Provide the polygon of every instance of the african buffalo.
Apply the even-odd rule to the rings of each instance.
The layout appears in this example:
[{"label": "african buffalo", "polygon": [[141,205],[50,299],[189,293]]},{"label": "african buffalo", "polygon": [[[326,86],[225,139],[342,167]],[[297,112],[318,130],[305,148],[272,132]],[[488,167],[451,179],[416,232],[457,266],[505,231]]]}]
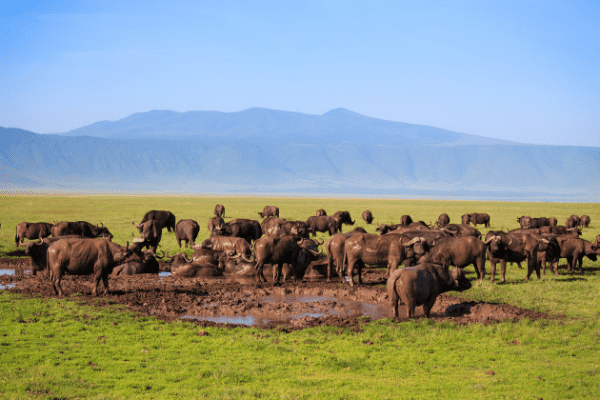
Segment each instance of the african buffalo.
[{"label": "african buffalo", "polygon": [[451,236],[463,237],[470,236],[481,238],[481,233],[477,230],[469,225],[463,224],[448,224],[448,225],[438,230],[446,232]]},{"label": "african buffalo", "polygon": [[169,260],[171,275],[175,277],[198,277],[217,276],[221,276],[222,272],[219,268],[211,264],[203,264],[189,259],[184,253],[177,253],[172,256],[168,255],[166,256]]},{"label": "african buffalo", "polygon": [[221,225],[225,225],[223,218],[217,216],[213,216],[215,217],[210,218],[208,222],[208,229],[210,234],[212,234],[213,230],[217,227]]},{"label": "african buffalo", "polygon": [[583,228],[584,227],[588,228],[591,221],[590,217],[587,215],[582,215],[580,219],[580,224]]},{"label": "african buffalo", "polygon": [[143,224],[147,221],[152,220],[157,221],[162,229],[166,227],[169,232],[175,229],[176,219],[175,215],[169,211],[163,211],[151,210],[146,213],[140,223]]},{"label": "african buffalo", "polygon": [[447,270],[450,265],[457,267],[464,268],[472,263],[474,265],[477,275],[477,280],[482,281],[485,276],[486,245],[480,239],[472,236],[460,237],[455,237],[451,236],[441,238],[435,241],[435,245],[427,254],[420,258],[419,264],[429,263],[442,264]]},{"label": "african buffalo", "polygon": [[568,228],[577,228],[579,224],[580,220],[577,216],[577,219],[573,218],[573,216],[569,216],[571,217],[566,218],[565,225]]},{"label": "african buffalo", "polygon": [[364,212],[363,210],[362,216],[363,220],[368,224],[371,224],[373,220],[373,217],[371,211],[367,210],[365,210]]},{"label": "african buffalo", "polygon": [[150,249],[155,253],[162,237],[162,229],[160,224],[155,220],[152,219],[139,224],[132,222],[138,229],[141,235],[140,237],[136,237],[132,232],[133,243],[140,249],[144,247]]},{"label": "african buffalo", "polygon": [[53,237],[72,235],[78,235],[89,238],[103,237],[111,240],[113,236],[106,227],[95,225],[85,221],[69,222],[62,221],[57,223],[52,227],[51,232]]},{"label": "african buffalo", "polygon": [[[254,245],[254,249],[256,264],[255,268],[258,282],[267,282],[263,272],[264,264],[273,264],[273,282],[278,284],[284,264],[289,264],[294,274],[294,279],[297,279],[301,253],[303,250],[303,244],[307,241],[315,244],[312,240],[303,238],[296,235],[287,235],[278,237],[265,236],[256,241]],[[307,253],[313,256],[317,256],[321,253],[306,247]]]},{"label": "african buffalo", "polygon": [[468,225],[467,224],[471,223],[476,227],[478,223],[479,224],[484,224],[485,228],[490,226],[490,218],[489,214],[485,213],[469,213],[471,214],[466,214],[462,215],[462,224]]},{"label": "african buffalo", "polygon": [[239,254],[240,255],[251,256],[251,246],[244,238],[228,236],[211,236],[202,243],[194,246],[194,250],[201,249],[210,249],[214,251],[226,253],[224,254],[231,256]]},{"label": "african buffalo", "polygon": [[443,213],[438,217],[437,224],[438,228],[444,227],[450,223],[450,219],[448,215],[449,214]]},{"label": "african buffalo", "polygon": [[[332,216],[339,220],[341,224],[351,225],[354,225],[355,221],[352,220],[349,212],[347,211],[339,211],[337,212]],[[341,231],[341,225],[340,226],[340,233]]]},{"label": "african buffalo", "polygon": [[40,241],[30,241],[25,243],[25,255],[30,257],[30,265],[33,276],[41,272],[47,271],[47,248],[53,243],[64,238],[78,238],[82,239],[84,237],[77,235],[68,235],[70,236],[58,237],[49,237],[40,239]]},{"label": "african buffalo", "polygon": [[410,215],[402,215],[400,219],[400,224],[405,225],[410,225],[413,221]]},{"label": "african buffalo", "polygon": [[211,233],[211,236],[226,236],[244,238],[249,244],[256,240],[262,236],[262,229],[260,224],[257,220],[243,219],[234,219],[227,223],[216,226]]},{"label": "african buffalo", "polygon": [[346,233],[339,233],[332,236],[326,241],[327,263],[327,282],[330,282],[332,266],[335,265],[335,270],[344,283],[344,249],[345,241],[356,233],[368,233],[363,228],[357,227],[353,231]]},{"label": "african buffalo", "polygon": [[303,221],[288,221],[284,219],[273,217],[267,217],[260,226],[265,236],[274,236],[274,237],[286,235],[299,235],[306,238],[309,238],[309,231],[308,224]]},{"label": "african buffalo", "polygon": [[316,232],[329,232],[329,235],[332,236],[337,232],[341,232],[342,228],[342,222],[339,216],[336,215],[332,216],[310,216],[306,222],[309,233],[316,236]]},{"label": "african buffalo", "polygon": [[113,276],[135,275],[142,274],[158,274],[160,271],[159,264],[156,259],[157,255],[151,250],[140,251],[138,254],[133,254],[122,262],[114,267],[110,275]]},{"label": "african buffalo", "polygon": [[258,213],[262,219],[263,218],[270,216],[279,218],[279,208],[275,206],[265,206],[262,212],[258,212]]},{"label": "african buffalo", "polygon": [[216,217],[223,218],[225,217],[225,207],[222,205],[218,204],[215,206],[214,213],[214,214]]},{"label": "african buffalo", "polygon": [[528,270],[525,282],[527,282],[534,270],[539,280],[541,278],[539,258],[553,257],[560,252],[559,244],[554,236],[550,235],[543,235],[532,233],[527,233],[519,232],[519,230],[513,230],[508,233],[510,238],[519,240],[523,245],[519,245],[519,249],[526,258],[528,266]]},{"label": "african buffalo", "polygon": [[62,297],[63,292],[60,284],[63,274],[67,273],[73,275],[85,275],[94,273],[94,287],[92,295],[97,295],[100,281],[101,279],[104,285],[106,294],[108,294],[108,277],[114,266],[120,263],[128,257],[131,253],[127,244],[124,248],[108,240],[64,238],[55,242],[48,247],[47,254],[48,269],[50,273],[50,277],[55,293]]},{"label": "african buffalo", "polygon": [[[566,258],[567,260],[569,272],[574,272],[578,262],[579,266],[579,273],[583,274],[582,264],[583,262],[583,258],[586,256],[596,262],[596,253],[592,248],[592,244],[582,239],[570,236],[557,235],[555,238],[560,249],[553,259],[547,256],[547,260],[551,262],[554,266],[555,275],[558,276],[558,263],[560,258]],[[545,276],[546,260],[545,260],[543,260],[543,272]]]},{"label": "african buffalo", "polygon": [[54,225],[49,223],[38,223],[20,222],[16,227],[15,243],[17,247],[23,244],[23,240],[26,239],[32,240],[45,238],[51,235],[51,230]]},{"label": "african buffalo", "polygon": [[325,210],[323,209],[319,209],[318,211],[317,209],[316,216],[327,216],[327,214]]},{"label": "african buffalo", "polygon": [[178,222],[174,229],[175,235],[179,248],[181,248],[181,241],[184,241],[186,248],[190,245],[193,247],[195,244],[194,242],[199,234],[200,228],[199,224],[195,221],[191,219],[186,219],[178,221]]},{"label": "african buffalo", "polygon": [[347,275],[351,286],[354,286],[353,275],[355,266],[358,266],[358,283],[362,284],[362,268],[366,265],[376,265],[387,268],[388,277],[407,257],[407,252],[406,248],[411,246],[419,241],[418,239],[410,239],[401,235],[378,235],[366,233],[358,233],[347,239],[344,245],[344,258],[347,262]]},{"label": "african buffalo", "polygon": [[387,280],[387,290],[391,303],[394,317],[398,319],[398,305],[401,301],[407,308],[407,318],[414,318],[415,306],[423,306],[423,312],[426,318],[429,318],[431,310],[439,294],[449,291],[463,291],[471,288],[471,284],[465,276],[464,270],[460,268],[454,268],[449,271],[444,267],[440,265],[427,263],[428,264],[420,264],[414,267],[407,267],[394,271]]}]

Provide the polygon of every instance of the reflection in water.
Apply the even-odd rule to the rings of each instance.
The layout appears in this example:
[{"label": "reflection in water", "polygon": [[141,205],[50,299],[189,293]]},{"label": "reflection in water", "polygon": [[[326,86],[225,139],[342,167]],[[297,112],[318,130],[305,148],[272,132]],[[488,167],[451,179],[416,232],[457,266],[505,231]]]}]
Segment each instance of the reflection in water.
[{"label": "reflection in water", "polygon": [[162,277],[171,276],[171,272],[160,272],[159,275],[159,277]]},{"label": "reflection in water", "polygon": [[[282,315],[282,309],[270,310],[261,307],[262,311],[253,309],[234,315],[213,315],[209,316],[185,315],[183,318],[214,322],[266,327],[287,326],[293,326],[295,321],[301,318],[316,318],[330,316],[336,316],[354,317],[367,316],[373,320],[392,317],[391,310],[388,303],[367,303],[356,301],[341,301],[333,297],[309,295],[294,295],[290,294],[285,296],[281,295],[272,295],[264,297],[261,302],[265,304],[274,303],[286,303],[290,304],[305,303],[309,306],[305,307],[301,311],[290,309]],[[206,304],[205,307],[218,310],[218,303]]]},{"label": "reflection in water", "polygon": [[9,269],[0,269],[0,275],[10,275],[14,276],[15,274],[15,270]]},{"label": "reflection in water", "polygon": [[14,288],[16,284],[14,283],[10,283],[12,284],[0,285],[0,290],[4,290]]}]

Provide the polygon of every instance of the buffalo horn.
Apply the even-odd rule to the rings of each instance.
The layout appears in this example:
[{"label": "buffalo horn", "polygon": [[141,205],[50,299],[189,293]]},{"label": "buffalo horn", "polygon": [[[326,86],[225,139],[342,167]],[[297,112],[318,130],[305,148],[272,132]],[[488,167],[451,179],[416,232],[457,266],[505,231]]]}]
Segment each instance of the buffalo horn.
[{"label": "buffalo horn", "polygon": [[419,242],[420,237],[416,237],[414,238],[407,243],[402,245],[406,247],[414,244],[415,243]]},{"label": "buffalo horn", "polygon": [[250,263],[254,261],[252,258],[248,258],[243,254],[242,253],[241,257],[243,260]]},{"label": "buffalo horn", "polygon": [[322,245],[324,243],[324,239],[322,238],[318,239],[313,239],[315,242],[315,244],[320,245]]},{"label": "buffalo horn", "polygon": [[310,249],[305,249],[309,252],[314,256],[318,256],[318,255],[322,254],[323,250],[322,250],[318,252]]},{"label": "buffalo horn", "polygon": [[496,238],[496,235],[493,235],[485,241],[485,244],[487,244]]},{"label": "buffalo horn", "polygon": [[173,260],[175,256],[171,256],[169,255],[169,251],[167,251],[165,255],[165,257],[169,258],[169,259]]},{"label": "buffalo horn", "polygon": [[188,256],[182,253],[184,258],[186,261],[187,262],[189,263],[193,261],[192,260],[188,258]]},{"label": "buffalo horn", "polygon": [[301,237],[300,241],[297,242],[298,245],[302,245],[303,241],[304,243],[304,239],[305,238]]}]

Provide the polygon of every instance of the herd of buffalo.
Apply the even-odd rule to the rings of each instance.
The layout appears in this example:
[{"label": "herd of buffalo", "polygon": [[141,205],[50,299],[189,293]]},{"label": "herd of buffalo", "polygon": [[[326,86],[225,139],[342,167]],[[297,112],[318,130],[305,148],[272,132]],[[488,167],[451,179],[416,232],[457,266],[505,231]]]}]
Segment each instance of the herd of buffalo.
[{"label": "herd of buffalo", "polygon": [[[110,241],[113,236],[107,228],[83,221],[50,223],[19,223],[16,228],[15,244],[24,246],[26,255],[30,257],[32,273],[46,272],[57,295],[62,296],[61,279],[64,274],[94,275],[93,295],[97,295],[100,279],[108,293],[108,276],[159,273],[158,257],[170,264],[171,275],[181,277],[235,275],[255,276],[258,284],[266,282],[265,269],[272,269],[273,284],[277,284],[289,276],[326,276],[329,283],[334,275],[351,286],[362,282],[361,273],[365,265],[387,267],[388,278],[387,289],[394,313],[397,318],[399,301],[408,306],[408,317],[413,317],[415,307],[422,305],[427,318],[438,294],[451,290],[464,290],[472,287],[462,268],[473,264],[479,282],[484,279],[486,258],[491,262],[491,282],[495,278],[496,266],[500,262],[501,283],[505,282],[506,264],[527,262],[526,282],[534,271],[539,279],[549,262],[558,276],[558,260],[567,259],[569,271],[575,271],[578,262],[580,273],[584,256],[595,261],[600,251],[600,234],[594,243],[578,238],[582,229],[589,226],[590,216],[570,216],[564,226],[559,226],[555,218],[534,218],[523,216],[518,218],[521,228],[510,231],[488,231],[485,237],[476,229],[477,225],[490,226],[490,216],[486,213],[463,214],[461,224],[451,224],[448,214],[441,214],[436,223],[429,225],[403,214],[399,224],[377,224],[377,234],[367,233],[362,227],[342,234],[342,225],[355,225],[348,211],[339,211],[330,216],[322,208],[304,222],[279,218],[279,207],[267,206],[258,214],[265,220],[237,219],[224,222],[225,206],[217,205],[208,223],[210,237],[202,243],[195,244],[201,225],[190,219],[177,220],[171,211],[148,211],[136,226],[140,236],[133,235],[132,243],[121,246]],[[195,250],[191,258],[183,253],[156,255],[164,227],[174,232],[179,248],[183,242]],[[366,209],[361,216],[368,225],[373,222],[373,214]],[[316,232],[328,232],[330,237],[327,241],[314,239]],[[325,244],[326,257],[318,247]]]}]

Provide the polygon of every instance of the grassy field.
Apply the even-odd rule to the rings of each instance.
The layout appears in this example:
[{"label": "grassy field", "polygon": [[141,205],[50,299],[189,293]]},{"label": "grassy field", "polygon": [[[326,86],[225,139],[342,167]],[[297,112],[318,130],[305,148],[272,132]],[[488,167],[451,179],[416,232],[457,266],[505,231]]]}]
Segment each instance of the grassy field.
[{"label": "grassy field", "polygon": [[[77,296],[61,299],[26,298],[0,290],[0,398],[66,399],[83,398],[288,398],[292,399],[401,398],[532,398],[600,398],[600,305],[600,263],[584,260],[585,275],[569,275],[562,268],[560,277],[549,276],[524,283],[525,271],[509,266],[505,286],[484,281],[461,295],[466,298],[510,304],[565,317],[539,321],[504,322],[490,325],[474,324],[466,326],[422,320],[400,323],[384,320],[363,324],[360,332],[336,328],[315,328],[287,333],[276,330],[201,328],[182,322],[168,324],[152,318],[132,315],[117,305],[100,308],[81,305]],[[0,257],[14,250],[14,227],[20,222],[79,220],[106,224],[120,245],[131,239],[132,221],[139,222],[146,211],[153,209],[171,210],[179,219],[192,218],[201,224],[199,241],[209,236],[205,225],[217,202],[226,206],[226,218],[255,218],[265,205],[279,205],[282,217],[305,220],[321,207],[330,213],[347,209],[359,225],[374,233],[375,225],[368,226],[359,218],[364,209],[370,209],[378,223],[397,223],[402,214],[409,214],[416,220],[435,221],[440,213],[447,212],[454,223],[466,212],[489,212],[492,229],[517,228],[516,217],[523,215],[555,217],[562,223],[570,214],[590,214],[593,224],[582,235],[590,241],[597,235],[600,206],[594,204],[348,199],[224,197],[82,196],[0,196]],[[172,252],[178,251],[174,235],[164,231],[161,249]]]}]

